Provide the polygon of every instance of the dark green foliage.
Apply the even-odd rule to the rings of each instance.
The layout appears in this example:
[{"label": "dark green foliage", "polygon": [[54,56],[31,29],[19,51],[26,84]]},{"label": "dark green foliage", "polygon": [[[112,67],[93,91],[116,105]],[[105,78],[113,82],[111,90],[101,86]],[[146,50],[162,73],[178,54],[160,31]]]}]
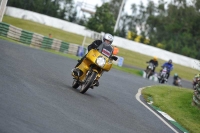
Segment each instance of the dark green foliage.
[{"label": "dark green foliage", "polygon": [[110,7],[108,3],[104,3],[101,7],[96,7],[96,11],[95,15],[90,18],[86,26],[89,29],[99,32],[105,32],[113,34],[114,27],[115,23],[114,17],[112,13],[111,11],[110,13]]},{"label": "dark green foliage", "polygon": [[[153,35],[154,33],[156,37],[158,41],[159,42],[164,42],[165,40],[166,49],[170,51],[190,57],[195,58],[197,58],[198,53],[197,50],[200,45],[199,41],[198,40],[200,31],[199,28],[199,16],[200,14],[193,6],[189,5],[183,1],[178,1],[175,3],[180,3],[178,4],[171,3],[168,5],[168,9],[165,10],[165,14],[152,15],[154,16],[152,17],[147,19],[147,24],[150,25],[156,29],[156,32],[152,33]],[[151,23],[153,22],[158,22],[156,23]],[[147,33],[151,34],[151,32]],[[153,43],[155,42],[150,42]]]},{"label": "dark green foliage", "polygon": [[[75,21],[74,20],[76,16],[75,10],[74,12],[73,10],[74,6],[73,5],[73,0],[8,0],[8,1],[7,5],[10,6],[20,8],[27,10],[33,11],[36,12],[50,16],[54,17],[71,21]],[[72,19],[72,15],[73,13],[73,17]]]},{"label": "dark green foliage", "polygon": [[200,11],[199,13],[200,5],[200,0],[190,2],[190,5],[184,0],[173,0],[168,4],[163,0],[156,6],[153,1],[149,1],[149,2],[145,8],[142,3],[138,6],[132,5],[132,15],[128,18],[127,16],[127,21],[129,21],[128,26],[129,31],[130,30],[140,26],[140,34],[143,38],[139,41],[143,43],[145,37],[147,37],[151,40],[149,45],[158,46],[158,43],[161,43],[163,49],[190,57],[194,58],[199,59],[200,39],[200,24],[199,26],[200,18]]}]

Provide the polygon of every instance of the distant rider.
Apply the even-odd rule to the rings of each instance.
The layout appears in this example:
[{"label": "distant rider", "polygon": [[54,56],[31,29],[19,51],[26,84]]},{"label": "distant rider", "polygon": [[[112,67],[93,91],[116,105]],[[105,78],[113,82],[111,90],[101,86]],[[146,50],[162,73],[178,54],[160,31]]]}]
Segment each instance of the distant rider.
[{"label": "distant rider", "polygon": [[[166,67],[167,69],[167,78],[166,76],[167,80],[166,78],[167,81],[170,75],[170,73],[173,69],[173,66],[171,58],[169,61],[164,63],[162,66],[162,68]],[[160,73],[162,71],[161,69]]]},{"label": "distant rider", "polygon": [[176,85],[177,85],[176,81],[179,79],[181,79],[177,73],[175,73],[173,79],[173,84]]},{"label": "distant rider", "polygon": [[[156,67],[153,67],[153,74],[155,71],[155,69],[158,65],[157,57],[155,55],[152,60],[151,58],[150,61],[145,62],[147,63],[151,63]],[[148,66],[147,67],[148,69]]]}]

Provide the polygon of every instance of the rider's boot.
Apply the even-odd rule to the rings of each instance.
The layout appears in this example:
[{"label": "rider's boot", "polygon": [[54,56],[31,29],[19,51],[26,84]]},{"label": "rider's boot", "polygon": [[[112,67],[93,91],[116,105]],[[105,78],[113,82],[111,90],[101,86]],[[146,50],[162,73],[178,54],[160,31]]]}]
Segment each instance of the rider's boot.
[{"label": "rider's boot", "polygon": [[93,83],[94,86],[98,87],[99,85],[99,81],[97,80],[96,79]]},{"label": "rider's boot", "polygon": [[79,72],[78,68],[74,68],[71,70],[75,76],[79,76]]},{"label": "rider's boot", "polygon": [[96,80],[92,83],[94,84],[89,88],[94,89],[94,86],[98,87],[99,86],[99,82],[100,81]]}]

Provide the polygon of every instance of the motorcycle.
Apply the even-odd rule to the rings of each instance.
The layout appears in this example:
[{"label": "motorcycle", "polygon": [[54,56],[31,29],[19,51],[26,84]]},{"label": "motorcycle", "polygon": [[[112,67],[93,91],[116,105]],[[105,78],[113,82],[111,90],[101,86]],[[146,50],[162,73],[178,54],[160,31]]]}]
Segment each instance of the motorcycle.
[{"label": "motorcycle", "polygon": [[197,83],[193,83],[193,88],[195,91],[198,85]]},{"label": "motorcycle", "polygon": [[149,62],[147,68],[145,72],[146,72],[146,78],[150,79],[148,78],[153,75],[153,70],[155,67],[155,65],[153,63]]},{"label": "motorcycle", "polygon": [[195,91],[198,86],[198,82],[200,82],[200,78],[195,78],[193,81],[192,86],[193,84],[193,88]]},{"label": "motorcycle", "polygon": [[105,71],[107,72],[111,69],[112,65],[112,61],[115,60],[115,61],[119,58],[117,57],[112,55],[113,51],[113,49],[111,45],[107,45],[107,44],[103,42],[100,46],[95,49],[91,49],[87,54],[83,61],[82,62],[77,68],[77,73],[73,73],[72,71],[72,75],[74,80],[72,84],[72,87],[76,89],[80,86],[81,86],[80,93],[84,94],[90,87],[92,90],[96,83]]},{"label": "motorcycle", "polygon": [[181,80],[182,79],[178,78],[177,79],[173,81],[173,85],[180,87],[182,87]]},{"label": "motorcycle", "polygon": [[166,83],[167,81],[167,67],[164,67],[160,73],[158,77],[159,84],[160,83]]}]

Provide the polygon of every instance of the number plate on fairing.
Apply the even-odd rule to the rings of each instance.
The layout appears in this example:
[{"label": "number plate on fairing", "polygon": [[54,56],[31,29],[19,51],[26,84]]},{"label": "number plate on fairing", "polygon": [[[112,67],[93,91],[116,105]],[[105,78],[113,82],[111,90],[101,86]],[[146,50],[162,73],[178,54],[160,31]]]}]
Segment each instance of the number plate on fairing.
[{"label": "number plate on fairing", "polygon": [[111,52],[104,48],[103,47],[102,54],[103,54],[108,57],[111,55]]}]

